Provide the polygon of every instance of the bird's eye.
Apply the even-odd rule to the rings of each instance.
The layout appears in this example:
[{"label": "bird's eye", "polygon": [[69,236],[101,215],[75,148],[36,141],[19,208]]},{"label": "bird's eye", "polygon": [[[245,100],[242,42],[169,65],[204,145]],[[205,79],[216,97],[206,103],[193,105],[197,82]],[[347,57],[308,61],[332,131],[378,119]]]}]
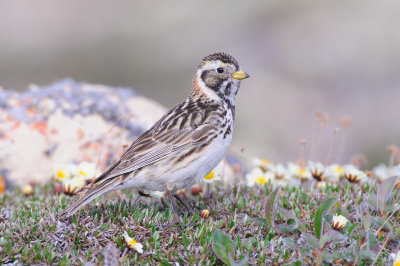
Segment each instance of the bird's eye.
[{"label": "bird's eye", "polygon": [[218,67],[220,68],[217,68],[217,72],[219,73],[223,73],[224,69],[222,67]]}]

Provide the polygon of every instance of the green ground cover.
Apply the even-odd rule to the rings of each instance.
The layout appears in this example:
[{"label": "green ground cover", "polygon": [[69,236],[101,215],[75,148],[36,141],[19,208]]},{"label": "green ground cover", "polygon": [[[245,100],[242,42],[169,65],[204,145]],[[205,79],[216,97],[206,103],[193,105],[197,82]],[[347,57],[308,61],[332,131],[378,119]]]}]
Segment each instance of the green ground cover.
[{"label": "green ground cover", "polygon": [[[324,188],[315,189],[305,184],[294,187],[287,186],[280,188],[269,183],[252,187],[238,186],[226,188],[220,183],[211,184],[211,196],[207,203],[202,195],[193,195],[188,192],[184,195],[198,211],[194,216],[182,214],[183,219],[187,221],[191,219],[194,224],[183,229],[176,225],[165,231],[163,226],[174,220],[174,215],[163,200],[155,198],[143,198],[134,206],[134,195],[129,191],[123,191],[121,195],[107,195],[97,199],[67,221],[57,221],[57,214],[76,198],[54,193],[54,183],[36,187],[33,196],[24,196],[19,188],[0,195],[0,263],[45,264],[77,265],[86,263],[107,264],[113,263],[130,264],[197,264],[274,264],[279,265],[288,263],[307,264],[351,264],[368,265],[374,263],[378,265],[392,264],[390,254],[398,252],[400,236],[399,215],[399,192],[394,188],[395,178],[389,178],[379,185],[373,179],[363,183],[352,183],[344,179],[336,184],[329,184]],[[143,244],[143,254],[128,248],[123,236],[125,231],[139,243]],[[336,230],[331,222],[334,215],[342,215],[349,220],[342,230]],[[209,218],[202,218],[199,213],[203,208],[210,211]]]}]

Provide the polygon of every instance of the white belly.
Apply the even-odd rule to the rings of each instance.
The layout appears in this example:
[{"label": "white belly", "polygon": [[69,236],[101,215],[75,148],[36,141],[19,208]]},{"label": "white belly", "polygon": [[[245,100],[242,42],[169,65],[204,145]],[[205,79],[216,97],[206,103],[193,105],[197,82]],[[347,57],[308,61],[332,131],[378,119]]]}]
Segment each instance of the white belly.
[{"label": "white belly", "polygon": [[170,169],[166,172],[167,168],[161,165],[160,167],[156,166],[157,162],[153,165],[150,165],[141,170],[137,175],[128,177],[125,183],[115,188],[117,189],[134,188],[141,190],[156,191],[165,191],[167,184],[169,190],[175,191],[184,188],[188,188],[201,181],[204,176],[214,169],[223,158],[230,144],[232,137],[230,133],[224,140],[222,135],[218,136],[209,146],[205,147],[197,160],[189,163],[190,159],[181,163],[188,163],[182,167],[177,167],[181,170]]}]

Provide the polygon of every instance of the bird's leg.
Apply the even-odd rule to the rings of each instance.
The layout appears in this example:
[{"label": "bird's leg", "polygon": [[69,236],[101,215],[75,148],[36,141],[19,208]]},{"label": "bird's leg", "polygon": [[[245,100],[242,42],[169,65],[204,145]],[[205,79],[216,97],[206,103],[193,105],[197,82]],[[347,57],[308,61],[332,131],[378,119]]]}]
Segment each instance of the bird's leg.
[{"label": "bird's leg", "polygon": [[151,197],[151,195],[147,193],[143,192],[145,191],[139,190],[138,191],[138,195],[135,199],[133,203],[135,206],[136,204],[141,197]]},{"label": "bird's leg", "polygon": [[210,184],[208,183],[206,183],[205,191],[205,195],[204,199],[206,203],[209,203],[211,195],[210,188]]},{"label": "bird's leg", "polygon": [[135,199],[133,203],[133,204],[135,207],[137,203],[141,197],[140,193]]},{"label": "bird's leg", "polygon": [[170,206],[175,216],[175,219],[178,221],[182,228],[186,226],[185,225],[184,223],[179,216],[178,212],[177,212],[175,204],[173,200],[172,194],[169,190],[167,193],[168,194],[168,198],[170,202]]},{"label": "bird's leg", "polygon": [[176,193],[174,196],[187,210],[193,214],[195,214],[195,210],[185,201],[178,195]]}]

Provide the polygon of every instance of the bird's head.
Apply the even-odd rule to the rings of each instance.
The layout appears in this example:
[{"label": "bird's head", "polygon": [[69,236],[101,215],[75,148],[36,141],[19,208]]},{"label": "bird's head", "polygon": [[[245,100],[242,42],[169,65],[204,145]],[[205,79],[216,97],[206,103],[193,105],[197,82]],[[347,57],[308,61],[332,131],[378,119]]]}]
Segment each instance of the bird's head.
[{"label": "bird's head", "polygon": [[249,77],[249,75],[241,70],[237,61],[231,56],[225,53],[219,52],[207,56],[202,61],[197,70],[194,80],[195,89],[199,89],[210,98],[228,100],[233,102],[240,86],[240,82],[241,80]]}]

